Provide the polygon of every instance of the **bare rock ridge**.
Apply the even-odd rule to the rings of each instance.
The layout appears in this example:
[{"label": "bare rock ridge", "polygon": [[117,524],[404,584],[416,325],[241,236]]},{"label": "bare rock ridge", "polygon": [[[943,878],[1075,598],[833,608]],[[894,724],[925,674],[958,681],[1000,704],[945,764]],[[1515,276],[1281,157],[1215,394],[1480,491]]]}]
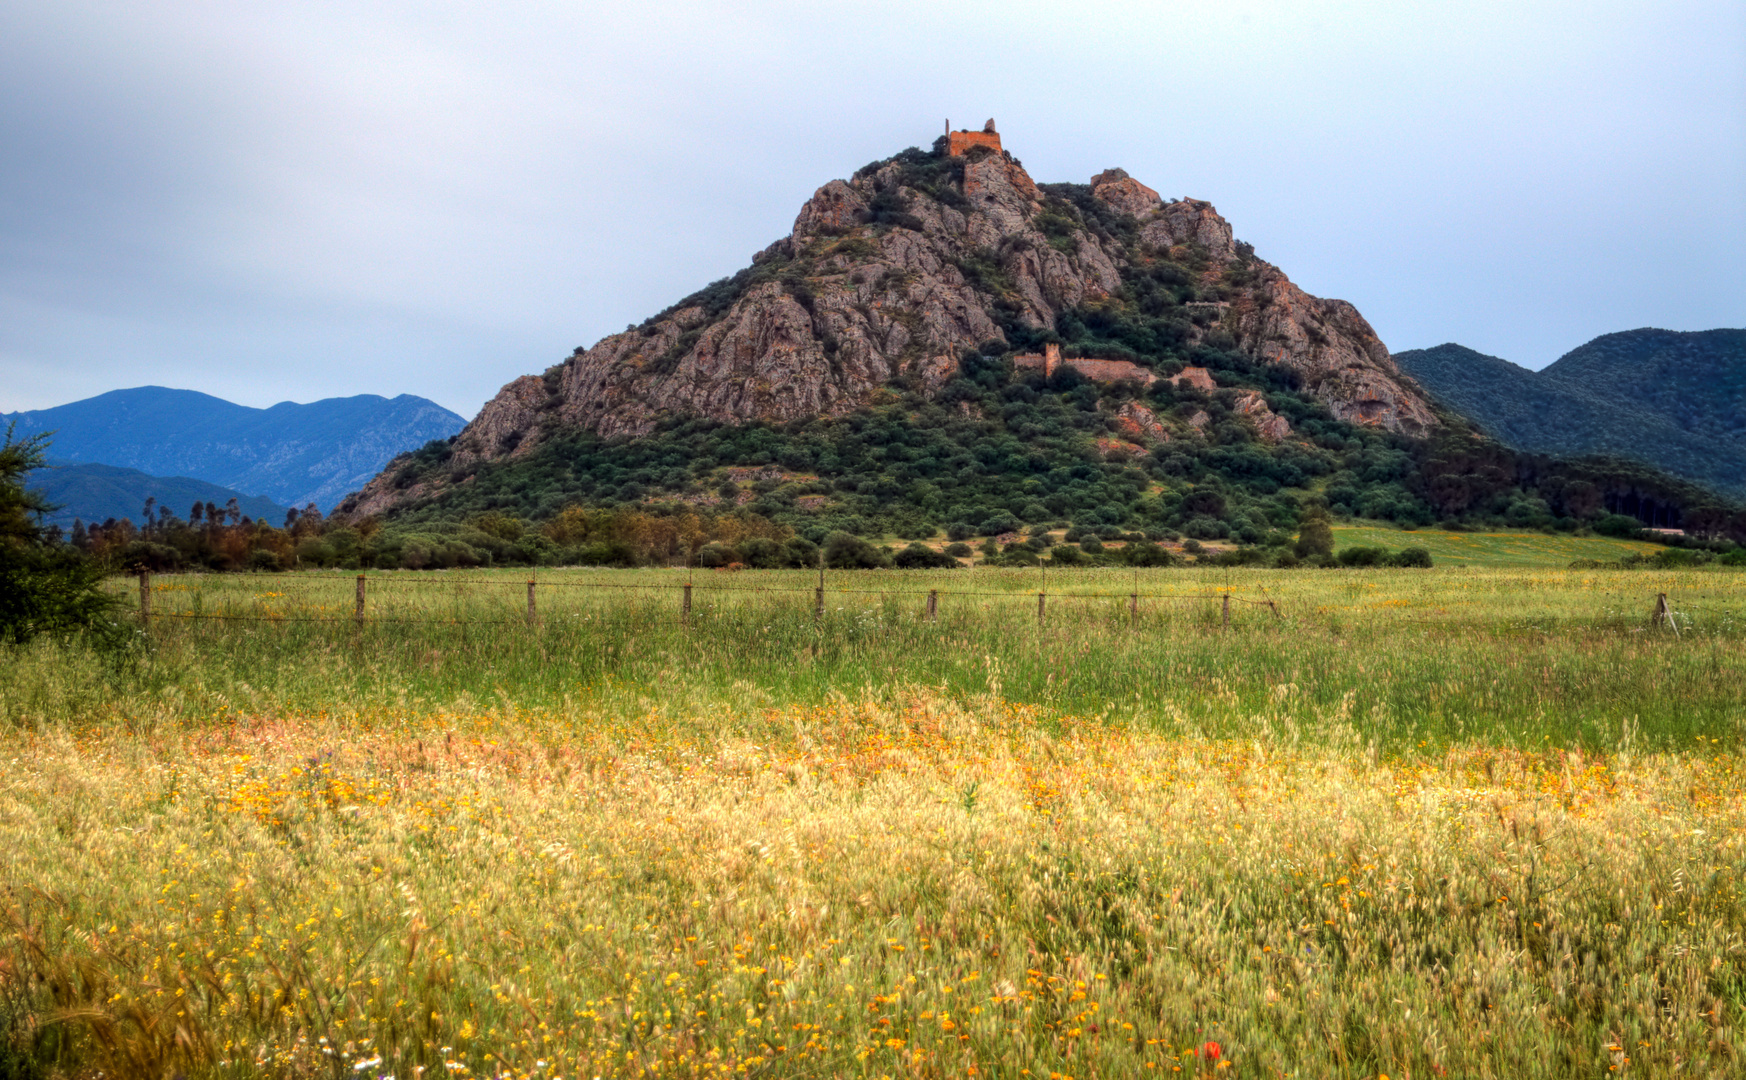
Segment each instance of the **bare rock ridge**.
[{"label": "bare rock ridge", "polygon": [[[1063,314],[1130,308],[1126,281],[1164,266],[1179,283],[1170,313],[1186,346],[1209,340],[1289,369],[1341,419],[1417,434],[1437,423],[1425,400],[1400,375],[1376,333],[1351,304],[1309,296],[1235,239],[1230,225],[1206,201],[1166,199],[1119,168],[1099,173],[1088,186],[1038,185],[1002,147],[991,120],[982,131],[950,132],[930,154],[913,150],[824,185],[801,208],[790,233],[753,257],[753,266],[697,293],[644,323],[579,351],[547,372],[511,381],[454,442],[453,471],[528,451],[555,432],[578,427],[604,436],[645,434],[669,417],[696,416],[727,422],[780,421],[853,412],[895,381],[932,393],[951,379],[965,350],[1014,352],[1014,335],[1052,331]],[[353,512],[378,512],[422,493],[393,488],[391,466],[350,501]]]}]

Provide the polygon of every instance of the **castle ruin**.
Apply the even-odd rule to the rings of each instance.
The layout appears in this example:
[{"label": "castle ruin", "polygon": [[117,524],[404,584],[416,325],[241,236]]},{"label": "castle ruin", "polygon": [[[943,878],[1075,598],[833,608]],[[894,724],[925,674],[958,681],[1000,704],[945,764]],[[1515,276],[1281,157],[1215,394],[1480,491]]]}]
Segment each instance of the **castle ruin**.
[{"label": "castle ruin", "polygon": [[1041,369],[1045,378],[1051,378],[1063,366],[1073,369],[1087,379],[1100,382],[1134,381],[1144,386],[1156,381],[1157,377],[1153,372],[1129,361],[1086,358],[1062,358],[1059,344],[1046,344],[1043,354],[1022,354],[1014,357],[1014,366],[1019,369]]},{"label": "castle ruin", "polygon": [[949,121],[947,126],[948,156],[963,156],[976,147],[985,147],[997,153],[1003,152],[1000,138],[995,127],[995,122],[991,117],[981,131],[960,130],[955,132],[949,130]]}]

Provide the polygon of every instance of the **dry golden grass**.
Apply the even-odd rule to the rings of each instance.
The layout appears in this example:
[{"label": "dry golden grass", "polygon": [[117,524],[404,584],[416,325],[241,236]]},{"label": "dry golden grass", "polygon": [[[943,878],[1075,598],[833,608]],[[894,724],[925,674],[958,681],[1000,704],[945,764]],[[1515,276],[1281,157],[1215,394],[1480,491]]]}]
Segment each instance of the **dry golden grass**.
[{"label": "dry golden grass", "polygon": [[0,742],[1,1000],[37,1067],[73,1075],[648,1076],[1448,1076],[1740,1075],[1746,990],[1741,831],[1746,781],[1726,747],[1637,754],[1629,735],[1607,755],[1462,746],[1384,757],[1359,731],[1350,695],[1330,705],[1285,682],[1248,710],[1246,736],[1197,737],[1189,724],[1148,726],[1012,704],[990,659],[982,693],[950,695],[912,685],[793,706],[740,683],[706,716],[589,707],[337,707],[327,712],[228,711],[202,724],[14,729]]}]

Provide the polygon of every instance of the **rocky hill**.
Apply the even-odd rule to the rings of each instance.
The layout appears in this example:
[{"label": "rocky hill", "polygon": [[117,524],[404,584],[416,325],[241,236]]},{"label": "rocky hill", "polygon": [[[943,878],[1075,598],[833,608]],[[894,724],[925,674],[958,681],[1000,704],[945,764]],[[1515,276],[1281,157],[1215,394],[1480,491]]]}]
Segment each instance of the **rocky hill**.
[{"label": "rocky hill", "polygon": [[[63,462],[103,464],[160,477],[193,478],[289,507],[315,503],[325,511],[372,476],[394,456],[436,438],[446,438],[462,428],[462,418],[426,399],[404,394],[391,400],[371,394],[306,403],[283,402],[266,409],[252,408],[193,391],[148,386],[114,391],[54,408],[0,415],[0,423],[15,423],[19,437],[52,430],[49,456]],[[135,514],[148,493],[143,486],[137,496],[125,499]],[[113,488],[120,474],[106,474],[105,483]]]},{"label": "rocky hill", "polygon": [[403,457],[342,506],[350,512],[375,515],[438,496],[488,463],[531,455],[546,441],[579,431],[598,436],[641,436],[686,417],[736,424],[847,416],[898,390],[935,398],[963,372],[968,357],[1006,359],[1056,343],[1066,355],[1128,362],[1157,375],[1176,375],[1203,349],[1240,354],[1270,367],[1341,421],[1398,434],[1423,435],[1439,421],[1418,390],[1401,381],[1386,348],[1352,304],[1312,297],[1234,238],[1231,226],[1206,201],[1166,199],[1117,168],[1082,183],[1037,185],[1010,153],[982,145],[956,156],[943,137],[932,152],[911,150],[824,185],[801,209],[790,233],[755,256],[752,265],[539,374],[513,380],[455,438],[440,470],[416,469]]},{"label": "rocky hill", "polygon": [[1746,496],[1746,330],[1724,329],[1691,333],[1642,329],[1597,337],[1538,372],[1453,344],[1396,354],[1398,366],[1435,399],[1507,445],[1532,453],[1570,456],[1600,454],[1641,462],[1737,498]]}]

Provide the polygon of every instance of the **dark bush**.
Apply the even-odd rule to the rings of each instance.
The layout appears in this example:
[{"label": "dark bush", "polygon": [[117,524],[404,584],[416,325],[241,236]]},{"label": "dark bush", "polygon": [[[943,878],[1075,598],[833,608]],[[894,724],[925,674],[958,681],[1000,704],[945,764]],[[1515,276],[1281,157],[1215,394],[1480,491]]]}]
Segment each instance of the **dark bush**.
[{"label": "dark bush", "polygon": [[711,542],[699,548],[692,560],[693,565],[704,568],[719,568],[741,561],[738,552],[733,548],[717,542]]},{"label": "dark bush", "polygon": [[1607,514],[1594,522],[1593,529],[1602,535],[1619,538],[1629,538],[1635,536],[1643,530],[1642,523],[1633,517],[1617,514]]},{"label": "dark bush", "polygon": [[820,549],[818,545],[802,537],[793,537],[785,542],[783,548],[788,566],[796,568],[811,568],[819,565]]},{"label": "dark bush", "polygon": [[1342,567],[1369,567],[1389,565],[1389,553],[1386,548],[1378,547],[1355,546],[1342,549],[1336,554],[1336,560]]},{"label": "dark bush", "polygon": [[1140,541],[1128,544],[1121,552],[1125,560],[1129,565],[1140,567],[1159,567],[1172,565],[1179,561],[1170,550],[1150,541]]},{"label": "dark bush", "polygon": [[1053,548],[1050,555],[1050,563],[1055,565],[1076,566],[1085,564],[1088,560],[1080,549],[1072,546],[1063,544]]},{"label": "dark bush", "polygon": [[890,565],[889,558],[874,545],[859,537],[844,531],[834,531],[827,536],[824,546],[824,557],[827,566],[834,569],[882,568]]},{"label": "dark bush", "polygon": [[956,567],[960,565],[956,558],[920,543],[912,543],[897,553],[893,561],[899,569],[922,569]]},{"label": "dark bush", "polygon": [[1405,568],[1430,568],[1433,564],[1432,557],[1426,548],[1414,546],[1409,546],[1394,555],[1390,561],[1390,565]]}]

